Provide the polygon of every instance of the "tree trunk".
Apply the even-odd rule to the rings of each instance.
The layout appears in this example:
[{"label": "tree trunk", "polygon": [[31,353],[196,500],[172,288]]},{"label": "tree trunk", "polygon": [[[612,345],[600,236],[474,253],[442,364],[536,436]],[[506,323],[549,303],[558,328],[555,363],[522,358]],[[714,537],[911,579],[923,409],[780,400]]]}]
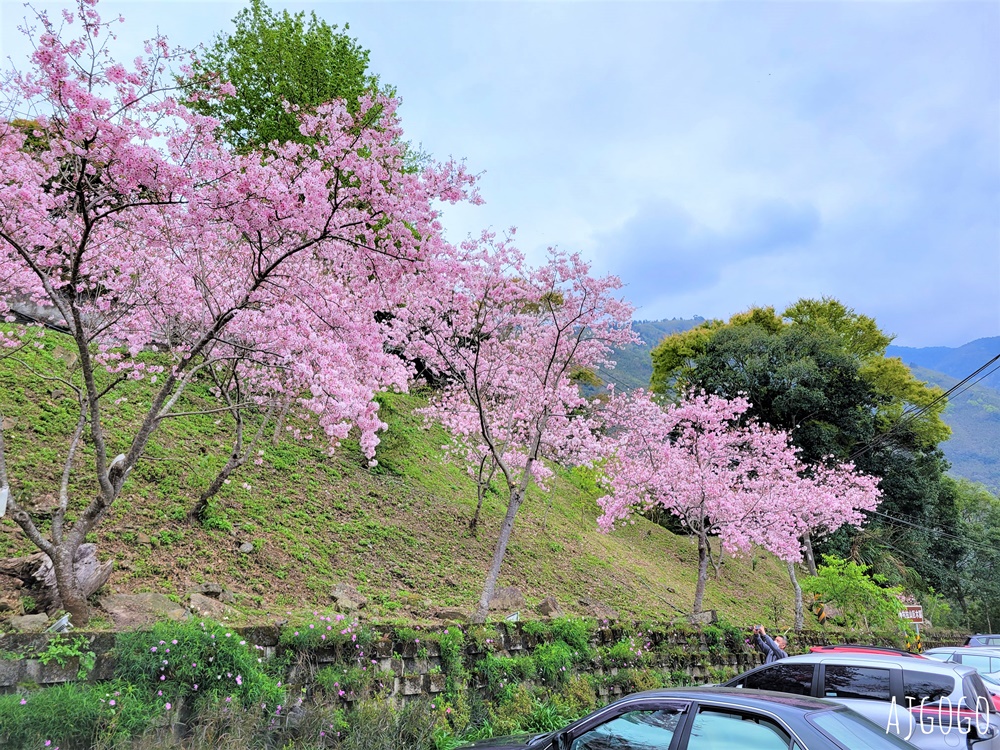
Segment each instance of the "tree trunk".
[{"label": "tree trunk", "polygon": [[472,536],[476,536],[481,509],[484,502],[486,492],[491,484],[497,467],[495,462],[490,461],[491,467],[488,476],[484,478],[485,468],[488,456],[484,456],[480,463],[477,479],[477,494],[478,498],[477,507],[473,517],[469,523],[469,531]]},{"label": "tree trunk", "polygon": [[56,549],[56,553],[52,560],[59,596],[61,600],[63,609],[70,615],[72,624],[76,627],[85,626],[89,621],[90,614],[86,596],[82,591],[75,570],[73,562],[76,550],[70,549],[70,545],[61,545]]},{"label": "tree trunk", "polygon": [[804,626],[803,597],[802,590],[797,579],[794,563],[789,561],[786,564],[795,595],[795,621],[794,628],[796,632],[800,632]]},{"label": "tree trunk", "polygon": [[804,559],[809,575],[813,576],[817,576],[817,569],[814,552],[811,542],[811,536],[808,531],[803,535],[802,539]]},{"label": "tree trunk", "polygon": [[[73,555],[73,572],[72,577],[75,581],[77,595],[75,603],[72,593],[69,597],[78,611],[74,614],[64,602],[59,580],[60,576],[64,577],[65,567],[57,572],[54,561],[44,552],[37,552],[27,556],[0,560],[0,574],[14,577],[22,581],[24,586],[32,590],[32,595],[40,608],[51,614],[61,609],[71,611],[74,625],[80,624],[79,602],[86,604],[86,599],[107,582],[113,569],[113,561],[102,562],[98,559],[95,544],[85,543],[80,545]],[[73,586],[73,579],[63,584],[64,588]]]},{"label": "tree trunk", "polygon": [[702,610],[703,602],[708,576],[708,544],[707,535],[703,532],[698,535],[699,564],[693,612],[694,615],[700,614]]},{"label": "tree trunk", "polygon": [[471,619],[473,623],[484,623],[488,614],[490,601],[495,590],[501,567],[512,530],[517,512],[523,501],[524,495],[518,488],[511,488],[507,512],[503,521],[483,590],[476,611]]},{"label": "tree trunk", "polygon": [[239,459],[239,454],[233,453],[212,482],[200,496],[196,504],[190,513],[190,517],[202,522],[205,521],[209,500],[220,490],[224,483],[236,469],[240,467],[244,462]]},{"label": "tree trunk", "polygon": [[288,398],[284,403],[276,418],[271,441],[273,446],[277,446],[281,438],[282,429],[293,402],[293,398]]}]

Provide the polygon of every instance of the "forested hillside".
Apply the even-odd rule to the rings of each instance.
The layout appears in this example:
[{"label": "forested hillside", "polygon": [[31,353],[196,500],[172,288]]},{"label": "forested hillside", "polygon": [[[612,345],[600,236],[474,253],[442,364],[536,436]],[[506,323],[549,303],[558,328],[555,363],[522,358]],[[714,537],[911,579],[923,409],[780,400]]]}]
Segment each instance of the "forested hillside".
[{"label": "forested hillside", "polygon": [[[979,384],[964,390],[960,389],[950,396],[943,418],[952,430],[952,437],[941,446],[951,466],[951,473],[985,485],[995,492],[1000,492],[1000,390]],[[919,366],[911,368],[915,375],[946,390],[956,385],[958,381],[955,377]]]},{"label": "forested hillside", "polygon": [[602,371],[601,375],[621,390],[632,390],[638,388],[648,388],[652,371],[651,351],[665,336],[687,330],[703,322],[704,318],[697,316],[691,319],[676,318],[652,321],[645,320],[633,322],[633,327],[641,339],[641,343],[627,346],[614,352],[615,368],[613,372]]}]

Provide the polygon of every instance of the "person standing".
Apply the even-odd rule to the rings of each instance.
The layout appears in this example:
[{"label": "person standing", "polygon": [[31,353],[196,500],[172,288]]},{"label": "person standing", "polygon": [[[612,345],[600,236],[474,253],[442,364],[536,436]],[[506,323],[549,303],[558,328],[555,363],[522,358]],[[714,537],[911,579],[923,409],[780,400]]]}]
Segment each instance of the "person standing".
[{"label": "person standing", "polygon": [[766,664],[788,657],[785,649],[787,648],[787,641],[785,637],[780,635],[774,638],[767,634],[763,625],[755,625],[753,629],[753,641],[756,648],[764,654]]}]

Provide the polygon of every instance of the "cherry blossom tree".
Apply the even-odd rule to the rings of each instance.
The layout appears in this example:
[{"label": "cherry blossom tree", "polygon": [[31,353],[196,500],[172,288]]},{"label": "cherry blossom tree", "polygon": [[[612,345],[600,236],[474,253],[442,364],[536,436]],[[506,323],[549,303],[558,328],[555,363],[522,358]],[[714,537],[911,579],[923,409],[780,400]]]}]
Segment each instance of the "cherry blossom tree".
[{"label": "cherry blossom tree", "polygon": [[[812,575],[816,575],[815,563],[812,554],[812,539],[822,537],[845,525],[860,527],[867,519],[865,511],[874,511],[881,498],[878,477],[859,473],[852,462],[838,463],[828,456],[822,463],[808,464],[799,469],[800,478],[811,485],[811,490],[798,496],[797,501],[789,501],[786,511],[797,515],[802,527],[800,540],[808,571]],[[797,578],[794,561],[786,560],[787,567],[794,594],[795,630],[801,630],[804,624],[802,589]]]},{"label": "cherry blossom tree", "polygon": [[[634,340],[630,325],[631,308],[613,295],[622,286],[616,277],[593,278],[581,257],[551,250],[547,264],[530,268],[508,238],[500,240],[490,234],[445,251],[439,258],[445,273],[421,277],[426,292],[412,294],[403,331],[414,332],[405,343],[406,350],[442,375],[446,384],[424,413],[444,425],[454,439],[446,449],[482,481],[484,471],[496,470],[506,486],[507,506],[473,621],[485,621],[517,514],[532,482],[545,489],[545,482],[553,473],[545,461],[584,464],[599,457],[599,420],[592,403],[582,396],[575,378],[582,372],[614,364],[607,360],[611,349]],[[454,268],[462,269],[457,278],[449,271]]]},{"label": "cherry blossom tree", "polygon": [[676,516],[697,540],[699,561],[693,613],[701,613],[708,576],[711,536],[717,536],[723,549],[734,553],[761,546],[787,561],[797,561],[801,554],[800,536],[811,522],[832,529],[846,523],[859,524],[864,517],[860,510],[873,508],[878,499],[873,480],[856,475],[850,467],[819,469],[809,476],[785,433],[744,417],[751,404],[744,398],[729,399],[698,393],[677,404],[663,408],[642,391],[614,404],[615,422],[621,426],[613,438],[603,477],[610,493],[599,500],[604,512],[597,522],[605,532],[631,517],[634,511],[662,507]]},{"label": "cherry blossom tree", "polygon": [[[432,165],[418,174],[405,170],[394,100],[369,96],[352,114],[341,101],[324,104],[300,121],[309,144],[272,144],[266,153],[234,154],[214,139],[217,122],[192,111],[171,95],[166,67],[183,59],[161,37],[147,43],[147,55],[127,68],[109,55],[110,25],[99,18],[95,0],[78,0],[75,13],[64,12],[62,28],[41,11],[29,71],[11,71],[0,88],[6,119],[0,123],[0,316],[26,305],[46,311],[73,344],[79,363],[61,384],[77,400],[78,420],[68,441],[55,514],[46,535],[27,511],[0,437],[0,480],[14,521],[52,561],[61,602],[77,624],[87,622],[88,608],[73,563],[83,539],[107,512],[162,423],[193,413],[184,398],[194,380],[214,377],[217,404],[197,409],[241,414],[246,409],[266,413],[272,403],[292,401],[333,447],[355,427],[363,450],[372,460],[382,424],[373,395],[382,388],[406,388],[409,367],[385,350],[386,330],[381,312],[400,304],[405,283],[441,238],[434,201],[476,200],[472,180],[458,164]],[[106,426],[115,416],[119,388],[127,379],[148,379],[153,388],[150,406],[123,445],[115,445]],[[21,367],[25,377],[59,378],[31,371],[18,350],[32,337],[29,328],[9,327],[2,333],[8,361]],[[97,490],[91,498],[71,496],[72,475],[87,470]],[[76,25],[79,37],[63,38]]]}]

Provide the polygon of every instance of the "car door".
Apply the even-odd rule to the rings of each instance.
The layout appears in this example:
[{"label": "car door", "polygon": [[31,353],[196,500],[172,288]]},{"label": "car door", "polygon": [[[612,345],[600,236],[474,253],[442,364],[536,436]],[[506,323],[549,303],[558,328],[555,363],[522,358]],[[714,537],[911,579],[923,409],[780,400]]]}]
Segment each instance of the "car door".
[{"label": "car door", "polygon": [[596,713],[572,725],[555,737],[553,750],[657,750],[679,750],[679,729],[691,703],[686,701],[656,701],[627,704],[617,704],[613,711]]},{"label": "car door", "polygon": [[894,664],[873,662],[862,664],[856,664],[823,662],[819,674],[817,695],[845,705],[891,733],[920,747],[937,747],[937,744],[919,743],[914,737],[917,721],[902,698],[902,670]]},{"label": "car door", "polygon": [[689,719],[683,733],[683,750],[801,750],[801,746],[793,738],[788,729],[775,719],[750,710],[707,705],[698,705]]}]

